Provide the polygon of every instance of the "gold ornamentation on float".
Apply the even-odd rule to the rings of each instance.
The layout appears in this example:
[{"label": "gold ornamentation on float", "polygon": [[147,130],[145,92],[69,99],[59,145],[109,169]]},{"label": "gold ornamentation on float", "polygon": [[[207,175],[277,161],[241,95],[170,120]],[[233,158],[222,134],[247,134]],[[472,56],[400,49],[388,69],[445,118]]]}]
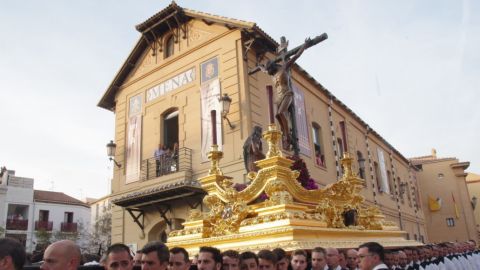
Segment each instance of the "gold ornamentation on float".
[{"label": "gold ornamentation on float", "polygon": [[[242,249],[241,245],[250,246],[251,241],[258,242],[260,246],[290,245],[289,251],[295,248],[307,248],[311,245],[305,243],[306,239],[326,238],[315,243],[335,243],[353,243],[357,246],[368,237],[384,243],[402,243],[402,245],[415,244],[402,242],[404,234],[394,223],[385,221],[385,217],[376,206],[363,207],[364,199],[360,194],[364,180],[360,179],[352,170],[352,157],[346,152],[341,162],[344,173],[340,180],[321,189],[315,190],[305,190],[297,180],[299,172],[291,169],[293,161],[283,157],[278,145],[281,135],[274,125],[270,125],[267,131],[263,133],[263,137],[268,143],[268,151],[265,159],[255,162],[259,172],[250,172],[247,177],[252,181],[243,191],[237,191],[234,187],[232,178],[224,175],[219,167],[219,162],[223,155],[214,144],[208,156],[211,162],[208,175],[199,179],[202,188],[208,193],[203,201],[210,211],[203,213],[197,210],[190,212],[189,220],[183,224],[185,229],[171,232],[168,244],[191,246],[214,243],[225,245],[225,248],[231,248],[232,243],[237,243],[236,249]],[[347,211],[353,211],[356,216],[356,223],[347,227],[343,218]],[[263,192],[268,196],[268,200],[261,202],[256,201]],[[280,243],[278,239],[284,239],[285,243]],[[357,240],[347,241],[351,237]],[[359,237],[362,232],[366,235]]]}]

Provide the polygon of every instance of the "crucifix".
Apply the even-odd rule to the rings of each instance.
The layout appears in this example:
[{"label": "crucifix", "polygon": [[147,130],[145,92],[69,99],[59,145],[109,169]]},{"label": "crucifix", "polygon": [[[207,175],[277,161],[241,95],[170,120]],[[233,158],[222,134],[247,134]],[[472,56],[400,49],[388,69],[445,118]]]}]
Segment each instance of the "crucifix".
[{"label": "crucifix", "polygon": [[283,147],[289,150],[293,150],[295,156],[299,156],[299,151],[297,130],[295,118],[294,93],[292,88],[291,75],[291,68],[295,61],[300,57],[304,50],[321,42],[328,38],[327,34],[323,33],[322,35],[318,36],[313,39],[307,38],[303,44],[289,51],[287,50],[288,42],[285,37],[281,37],[281,42],[277,49],[276,56],[273,60],[269,60],[264,64],[260,64],[248,73],[250,75],[260,71],[265,72],[272,77],[273,84],[276,94],[276,101],[277,109],[275,117],[279,123],[282,133]]}]

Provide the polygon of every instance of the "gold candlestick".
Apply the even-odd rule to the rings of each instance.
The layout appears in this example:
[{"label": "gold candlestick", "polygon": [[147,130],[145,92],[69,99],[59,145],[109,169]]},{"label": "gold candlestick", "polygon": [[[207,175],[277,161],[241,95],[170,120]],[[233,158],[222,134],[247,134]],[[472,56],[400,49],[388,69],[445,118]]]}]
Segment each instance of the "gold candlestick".
[{"label": "gold candlestick", "polygon": [[279,140],[282,138],[282,132],[277,130],[276,125],[272,123],[268,126],[268,130],[262,134],[263,138],[268,142],[268,151],[266,155],[266,158],[277,157],[275,156],[282,157],[282,153],[279,148],[278,145]]},{"label": "gold candlestick", "polygon": [[216,144],[212,144],[211,146],[211,150],[208,154],[208,159],[210,160],[211,164],[211,166],[208,173],[210,174],[208,175],[223,175],[223,173],[219,167],[219,162],[223,157],[223,152],[218,150],[218,145]]}]

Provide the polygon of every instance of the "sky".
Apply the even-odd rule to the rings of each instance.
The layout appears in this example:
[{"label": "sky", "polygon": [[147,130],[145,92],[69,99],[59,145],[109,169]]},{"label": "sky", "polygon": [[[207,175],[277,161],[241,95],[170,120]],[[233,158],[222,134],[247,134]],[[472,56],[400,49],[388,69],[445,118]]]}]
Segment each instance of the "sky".
[{"label": "sky", "polygon": [[[480,173],[480,111],[477,107],[480,99],[480,16],[480,1],[435,0],[417,1],[384,1],[378,0],[346,1],[259,1],[247,0],[237,1],[183,0],[176,3],[182,7],[228,17],[254,22],[276,40],[285,35],[292,48],[303,42],[305,38],[327,33],[329,39],[307,50],[297,62],[318,81],[351,109],[406,157],[429,155],[433,147],[439,157],[456,157],[461,161],[471,161],[467,171]],[[106,144],[114,137],[114,114],[96,105],[141,35],[134,27],[168,5],[170,1],[137,0],[17,1],[0,0],[0,165],[16,171],[16,175],[35,179],[34,189],[59,191],[80,199],[87,196],[97,198],[109,194],[113,167],[106,154]]]}]

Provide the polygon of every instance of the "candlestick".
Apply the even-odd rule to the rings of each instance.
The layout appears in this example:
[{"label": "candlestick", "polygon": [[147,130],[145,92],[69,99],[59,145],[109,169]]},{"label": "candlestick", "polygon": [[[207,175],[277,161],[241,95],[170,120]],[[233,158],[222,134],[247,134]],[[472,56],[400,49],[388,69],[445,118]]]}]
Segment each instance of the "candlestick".
[{"label": "candlestick", "polygon": [[216,110],[211,110],[211,115],[212,133],[212,143],[213,145],[217,145],[217,137],[216,114]]},{"label": "candlestick", "polygon": [[269,107],[269,124],[274,124],[274,120],[273,103],[273,89],[271,85],[267,85],[266,87],[267,91]]}]

